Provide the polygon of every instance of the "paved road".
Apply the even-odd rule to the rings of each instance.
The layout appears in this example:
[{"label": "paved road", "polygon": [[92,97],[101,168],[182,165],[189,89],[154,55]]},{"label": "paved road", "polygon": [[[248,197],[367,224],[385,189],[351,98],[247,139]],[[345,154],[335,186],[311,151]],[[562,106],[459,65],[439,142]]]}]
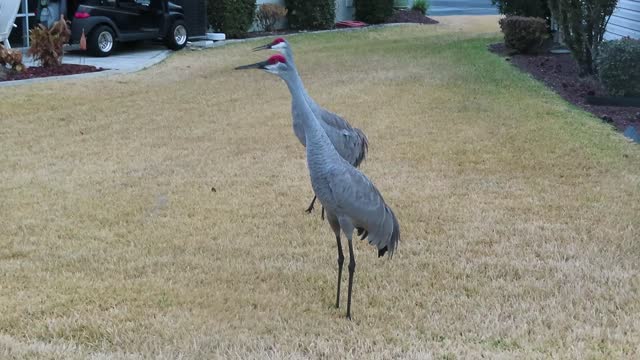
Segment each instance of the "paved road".
[{"label": "paved road", "polygon": [[435,16],[452,15],[497,15],[498,13],[496,8],[491,4],[491,0],[430,0],[431,5],[427,15]]}]

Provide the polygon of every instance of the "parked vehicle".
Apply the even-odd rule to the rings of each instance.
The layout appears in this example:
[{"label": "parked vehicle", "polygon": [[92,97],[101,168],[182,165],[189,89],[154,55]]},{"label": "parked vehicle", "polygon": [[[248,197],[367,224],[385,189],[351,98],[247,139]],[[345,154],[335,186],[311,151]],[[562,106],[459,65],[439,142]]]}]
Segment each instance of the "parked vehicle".
[{"label": "parked vehicle", "polygon": [[83,30],[86,38],[87,49],[92,55],[102,57],[109,56],[115,48],[117,42],[126,42],[143,40],[162,39],[168,48],[175,50],[181,49],[187,44],[188,32],[185,23],[182,7],[167,0],[81,0],[71,23],[71,43],[79,43]]}]

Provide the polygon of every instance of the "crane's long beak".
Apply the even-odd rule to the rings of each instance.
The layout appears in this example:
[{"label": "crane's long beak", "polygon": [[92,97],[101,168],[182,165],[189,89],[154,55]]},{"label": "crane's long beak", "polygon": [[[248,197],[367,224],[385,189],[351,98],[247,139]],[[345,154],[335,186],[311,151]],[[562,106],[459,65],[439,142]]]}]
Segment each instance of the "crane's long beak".
[{"label": "crane's long beak", "polygon": [[269,63],[268,61],[262,61],[257,63],[246,65],[236,67],[235,70],[255,69],[265,69],[266,66],[270,64]]},{"label": "crane's long beak", "polygon": [[253,48],[253,51],[257,51],[271,49],[271,44],[267,44],[265,45],[264,45]]}]

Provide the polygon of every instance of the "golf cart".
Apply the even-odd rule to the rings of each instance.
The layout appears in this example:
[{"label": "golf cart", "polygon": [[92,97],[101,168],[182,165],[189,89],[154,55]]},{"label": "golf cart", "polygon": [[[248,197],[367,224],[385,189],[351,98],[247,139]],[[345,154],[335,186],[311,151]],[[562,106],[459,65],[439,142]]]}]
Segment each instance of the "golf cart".
[{"label": "golf cart", "polygon": [[86,48],[92,55],[102,57],[109,56],[113,50],[117,42],[125,42],[145,40],[162,39],[167,47],[173,50],[180,50],[186,45],[188,33],[184,19],[184,15],[182,7],[167,0],[80,0],[71,23],[71,43],[79,43],[83,32],[86,38]]}]

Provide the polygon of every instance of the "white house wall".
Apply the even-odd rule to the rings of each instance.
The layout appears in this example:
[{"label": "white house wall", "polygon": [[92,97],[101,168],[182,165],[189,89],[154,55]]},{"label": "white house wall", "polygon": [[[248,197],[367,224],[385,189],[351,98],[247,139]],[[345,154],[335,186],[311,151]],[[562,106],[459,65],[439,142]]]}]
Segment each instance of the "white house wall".
[{"label": "white house wall", "polygon": [[628,36],[633,38],[640,39],[640,0],[619,0],[617,7],[614,12],[609,21],[605,35],[605,40],[610,40],[617,39]]}]

